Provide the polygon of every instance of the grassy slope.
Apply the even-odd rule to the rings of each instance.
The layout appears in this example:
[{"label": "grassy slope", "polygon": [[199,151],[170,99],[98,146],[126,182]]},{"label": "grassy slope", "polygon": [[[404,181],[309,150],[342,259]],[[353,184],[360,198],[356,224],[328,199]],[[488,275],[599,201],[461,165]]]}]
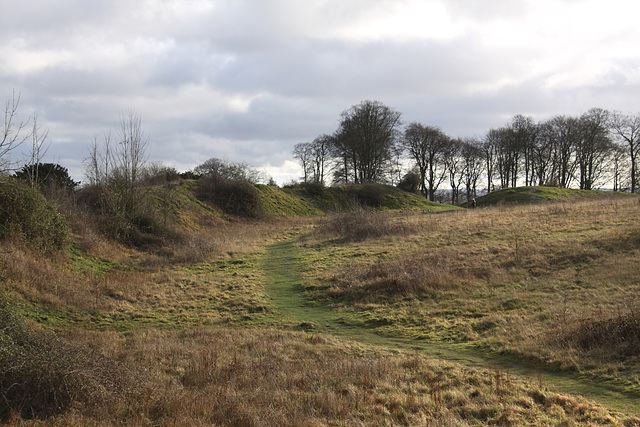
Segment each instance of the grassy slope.
[{"label": "grassy slope", "polygon": [[[147,391],[101,414],[97,408],[93,420],[106,419],[111,423],[140,424],[333,424],[410,425],[432,423],[447,425],[521,424],[544,425],[583,423],[614,424],[624,417],[580,399],[563,395],[513,379],[502,370],[465,368],[400,348],[390,352],[377,347],[360,346],[319,333],[315,326],[285,319],[265,288],[271,273],[263,271],[265,246],[300,233],[309,223],[291,218],[349,206],[354,195],[346,189],[329,190],[314,200],[295,191],[259,186],[267,212],[287,218],[265,224],[227,221],[221,213],[193,198],[193,181],[157,197],[167,202],[169,218],[190,234],[182,246],[160,255],[141,253],[100,240],[99,236],[87,235],[73,247],[72,261],[34,259],[30,253],[6,247],[0,255],[0,279],[24,314],[46,329],[52,328],[74,342],[87,343],[103,355],[149,373],[136,379]],[[317,247],[310,243],[303,253],[305,286],[329,273],[342,274],[346,262],[355,276],[367,263],[379,263],[426,243],[423,235],[408,240],[403,236],[350,244],[321,243]],[[405,328],[410,335],[416,333],[411,317],[416,309],[400,307],[405,317],[397,323],[397,301],[391,298],[389,308],[365,301],[363,326],[367,328]],[[465,212],[458,211],[446,225],[448,215],[407,217],[421,232],[435,233],[434,247],[459,244],[456,227],[462,227]],[[414,209],[419,213],[453,208],[390,190],[385,196],[389,208]],[[456,314],[452,306],[433,312],[447,334]],[[50,422],[82,425],[95,423],[74,410],[64,417]],[[177,263],[171,257],[195,248],[203,253],[192,261],[184,256]],[[353,322],[353,314],[333,306],[346,323]],[[292,328],[310,328],[311,333],[290,332]],[[321,316],[312,321],[318,324],[327,320]]]},{"label": "grassy slope", "polygon": [[323,299],[343,313],[344,317],[389,335],[430,342],[466,343],[525,360],[533,366],[545,365],[552,369],[575,371],[637,398],[640,392],[637,359],[626,345],[638,345],[638,339],[629,341],[625,327],[639,323],[634,295],[638,292],[637,271],[639,211],[637,197],[611,199],[607,197],[579,202],[517,206],[406,218],[410,231],[362,242],[349,242],[335,247],[333,236],[320,234],[303,243],[305,286],[314,299]]},{"label": "grassy slope", "polygon": [[[511,188],[495,191],[484,196],[477,198],[478,207],[493,206],[504,204],[522,204],[543,203],[600,198],[607,197],[636,197],[628,193],[608,192],[589,190],[583,190],[551,187],[537,186],[535,187],[523,187]],[[470,203],[467,202],[462,206],[469,207]]]},{"label": "grassy slope", "polygon": [[455,361],[463,366],[482,368],[490,366],[496,370],[504,370],[521,377],[537,377],[539,381],[565,393],[582,394],[618,409],[640,413],[640,402],[634,401],[639,395],[586,381],[572,373],[560,372],[540,364],[535,364],[496,353],[485,352],[464,344],[443,343],[427,339],[417,339],[399,334],[389,334],[362,320],[361,313],[330,309],[328,305],[315,303],[313,299],[303,296],[304,284],[298,272],[305,267],[293,241],[277,242],[269,248],[265,264],[267,273],[269,292],[279,310],[285,317],[306,330],[330,332],[360,342],[385,348],[418,350],[422,354],[436,355],[443,360]]},{"label": "grassy slope", "polygon": [[371,207],[378,210],[413,210],[427,212],[437,212],[456,209],[459,207],[429,201],[419,195],[402,191],[392,186],[371,184],[369,185],[358,185],[340,186],[325,188],[315,194],[310,194],[302,189],[285,189],[260,185],[256,187],[260,190],[266,213],[284,216],[299,215],[316,215],[331,212],[347,211],[359,206]]}]

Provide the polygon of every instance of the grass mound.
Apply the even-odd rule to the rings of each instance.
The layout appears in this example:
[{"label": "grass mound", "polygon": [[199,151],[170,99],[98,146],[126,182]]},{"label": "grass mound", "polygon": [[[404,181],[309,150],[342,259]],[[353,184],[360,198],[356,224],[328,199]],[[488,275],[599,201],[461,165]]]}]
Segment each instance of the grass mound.
[{"label": "grass mound", "polygon": [[[584,190],[564,188],[537,186],[531,187],[521,187],[511,188],[495,191],[484,196],[477,198],[478,207],[494,206],[505,204],[530,204],[550,202],[561,202],[565,201],[611,197],[625,197],[634,196],[628,193],[610,192],[591,190]],[[466,202],[463,206],[470,207],[470,202]]]},{"label": "grass mound", "polygon": [[269,215],[284,216],[310,216],[323,214],[314,204],[310,199],[303,197],[295,190],[287,189],[283,189],[274,186],[260,185],[255,185],[259,193],[265,213]]},{"label": "grass mound", "polygon": [[405,191],[389,185],[377,184],[358,184],[356,185],[343,185],[324,188],[320,191],[315,187],[308,187],[298,190],[289,190],[310,201],[321,210],[325,212],[346,212],[351,211],[355,208],[369,208],[379,210],[414,210],[426,212],[437,212],[459,208],[451,205],[432,202],[417,194]]}]

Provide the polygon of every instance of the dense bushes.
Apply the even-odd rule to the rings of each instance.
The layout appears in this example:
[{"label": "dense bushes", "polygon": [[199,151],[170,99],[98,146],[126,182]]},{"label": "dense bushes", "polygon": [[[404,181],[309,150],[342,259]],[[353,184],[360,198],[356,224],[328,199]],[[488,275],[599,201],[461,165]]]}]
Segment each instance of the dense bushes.
[{"label": "dense bushes", "polygon": [[231,215],[235,215],[248,218],[259,218],[264,216],[264,211],[262,202],[258,191],[254,185],[247,181],[233,180],[211,177],[204,177],[199,180],[197,192],[198,198],[211,204],[219,208],[224,212]]},{"label": "dense bushes", "polygon": [[407,231],[407,227],[400,223],[392,220],[387,214],[356,207],[352,211],[345,213],[332,215],[320,224],[319,232],[334,236],[341,241],[361,241],[366,239],[392,235],[402,234]]},{"label": "dense bushes", "polygon": [[629,310],[616,313],[600,313],[584,319],[579,319],[574,322],[569,322],[562,342],[567,346],[589,352],[595,352],[613,355],[614,360],[630,357],[636,357],[640,352],[640,314],[636,312],[637,307],[630,307]]},{"label": "dense bushes", "polygon": [[167,226],[168,213],[163,211],[163,207],[158,205],[150,190],[141,186],[132,188],[127,191],[107,186],[96,185],[83,188],[77,195],[79,205],[84,207],[95,216],[95,222],[102,233],[108,237],[128,245],[144,249],[151,249],[163,246],[166,239],[172,240],[181,239],[181,234]]},{"label": "dense bushes", "polygon": [[360,206],[375,208],[380,208],[386,206],[386,197],[389,189],[385,186],[380,184],[363,184],[361,185],[356,185],[349,187],[349,191]]},{"label": "dense bushes", "polygon": [[0,239],[15,239],[23,242],[33,248],[49,253],[64,249],[68,242],[68,227],[65,221],[59,214],[53,204],[47,201],[40,192],[21,181],[10,178],[1,178],[0,183]]}]

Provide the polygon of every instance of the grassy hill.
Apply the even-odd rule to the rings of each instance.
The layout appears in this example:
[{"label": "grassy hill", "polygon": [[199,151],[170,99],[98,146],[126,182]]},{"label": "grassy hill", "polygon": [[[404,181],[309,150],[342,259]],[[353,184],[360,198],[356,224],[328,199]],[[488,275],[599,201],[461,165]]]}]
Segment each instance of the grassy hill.
[{"label": "grassy hill", "polygon": [[[479,207],[493,206],[507,204],[528,204],[583,200],[584,199],[589,199],[613,197],[636,197],[637,195],[626,193],[602,191],[538,186],[532,187],[521,187],[511,188],[495,191],[483,196],[476,198]],[[465,207],[470,207],[468,202],[461,205]]]},{"label": "grassy hill", "polygon": [[[250,208],[264,215],[242,217],[231,191],[203,198],[196,180],[144,188],[141,204],[124,226],[135,227],[134,240],[120,240],[103,227],[106,206],[93,210],[95,194],[78,194],[49,201],[32,193],[30,211],[47,213],[42,217],[64,221],[65,244],[45,251],[29,243],[32,235],[55,238],[40,231],[57,229],[55,221],[4,222],[0,242],[0,386],[0,422],[9,425],[431,425],[640,425],[639,361],[640,326],[636,261],[640,250],[638,201],[621,197],[611,200],[585,199],[577,203],[519,204],[474,211],[432,202],[387,186],[357,186],[320,189],[283,189],[265,186],[236,187]],[[427,214],[451,209],[445,216]]]},{"label": "grassy hill", "polygon": [[285,216],[290,215],[314,215],[350,211],[357,207],[363,207],[378,210],[414,210],[424,212],[436,212],[460,209],[456,206],[429,201],[422,196],[404,191],[392,186],[379,184],[365,184],[361,185],[346,185],[323,188],[282,188],[258,185],[264,208],[267,213]]}]

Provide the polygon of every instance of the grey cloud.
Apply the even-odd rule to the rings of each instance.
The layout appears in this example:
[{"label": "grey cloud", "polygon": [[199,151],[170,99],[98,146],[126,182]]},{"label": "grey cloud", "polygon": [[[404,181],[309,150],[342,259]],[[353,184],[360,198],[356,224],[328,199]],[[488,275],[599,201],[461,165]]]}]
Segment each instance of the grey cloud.
[{"label": "grey cloud", "polygon": [[[575,114],[594,106],[633,111],[640,88],[639,59],[635,52],[613,60],[596,81],[577,87],[547,85],[549,78],[573,70],[570,60],[563,63],[563,69],[544,69],[550,58],[545,45],[488,46],[480,36],[481,28],[497,21],[527,22],[527,1],[495,0],[491,1],[455,0],[443,2],[454,22],[465,24],[457,36],[436,40],[421,38],[394,38],[350,39],[340,34],[354,24],[382,18],[389,7],[404,7],[404,3],[385,0],[328,1],[254,0],[189,2],[152,0],[143,2],[66,0],[52,1],[25,0],[4,6],[0,21],[0,41],[14,55],[28,54],[35,64],[10,64],[6,55],[0,58],[0,96],[9,97],[13,88],[22,93],[25,115],[35,110],[51,128],[52,154],[80,178],[88,144],[93,137],[115,127],[120,113],[130,108],[141,109],[143,124],[151,141],[151,160],[165,161],[181,168],[193,167],[212,156],[259,165],[281,165],[290,158],[293,145],[336,130],[341,111],[365,99],[376,99],[402,112],[405,122],[416,121],[439,126],[452,136],[475,136],[504,123],[516,113],[529,114],[541,119],[559,113]],[[592,52],[599,52],[601,47],[592,45]]]}]

